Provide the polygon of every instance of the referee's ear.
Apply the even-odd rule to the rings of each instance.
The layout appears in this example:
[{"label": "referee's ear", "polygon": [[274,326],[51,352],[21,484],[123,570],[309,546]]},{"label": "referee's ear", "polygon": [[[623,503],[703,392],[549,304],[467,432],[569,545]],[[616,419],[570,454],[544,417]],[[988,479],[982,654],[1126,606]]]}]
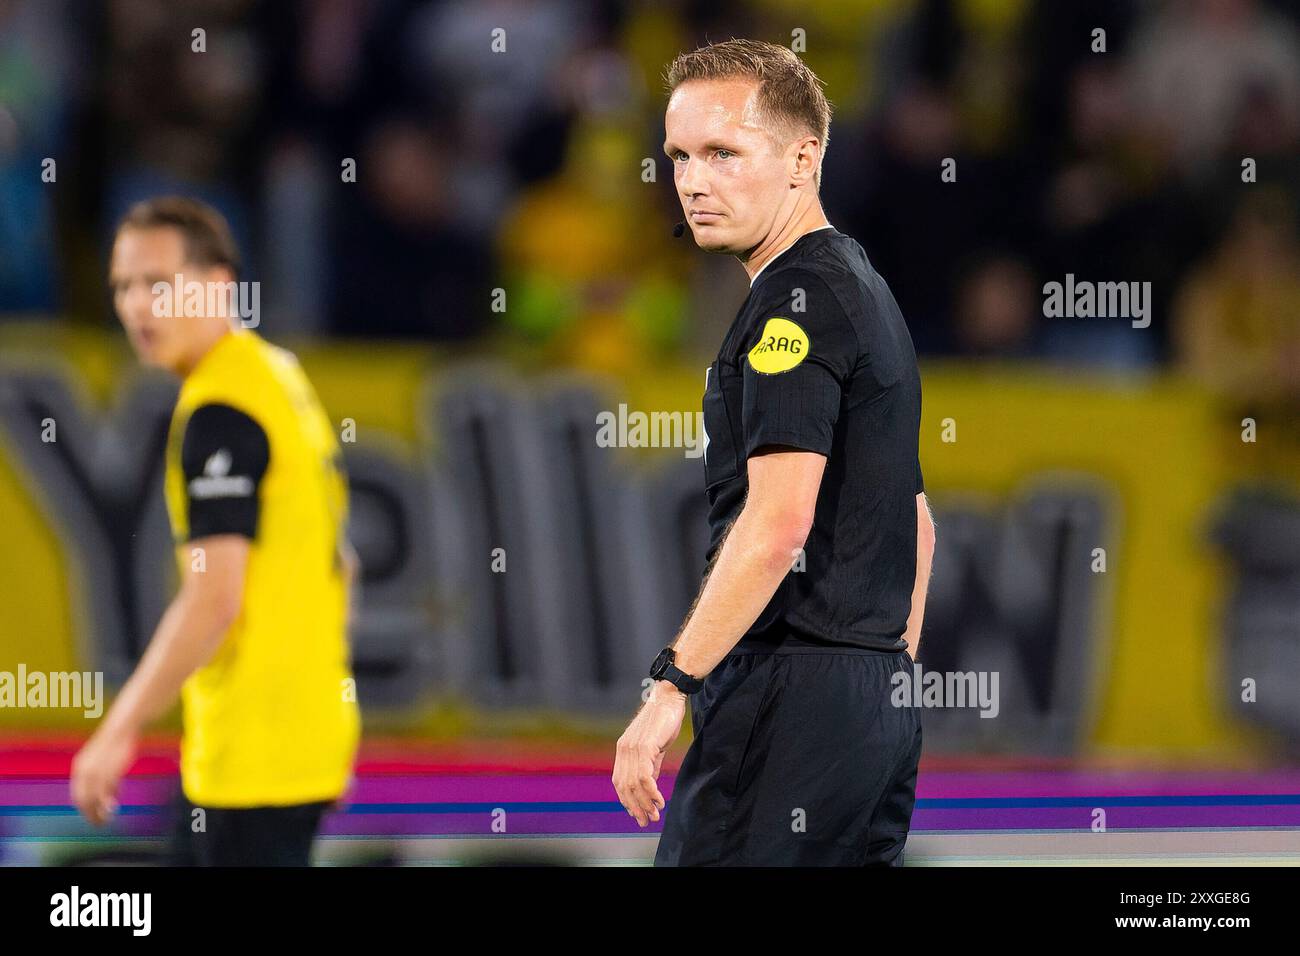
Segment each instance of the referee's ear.
[{"label": "referee's ear", "polygon": [[793,142],[789,147],[791,187],[800,188],[812,183],[815,189],[819,185],[822,156],[822,145],[818,137],[811,135],[806,135]]}]

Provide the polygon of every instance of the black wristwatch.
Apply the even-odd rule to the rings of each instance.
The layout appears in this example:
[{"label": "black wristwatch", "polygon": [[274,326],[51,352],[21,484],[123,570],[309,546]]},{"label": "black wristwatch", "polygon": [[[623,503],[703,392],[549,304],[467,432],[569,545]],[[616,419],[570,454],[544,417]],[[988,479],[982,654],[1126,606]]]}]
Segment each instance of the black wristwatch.
[{"label": "black wristwatch", "polygon": [[665,647],[656,657],[650,669],[650,677],[656,680],[664,680],[671,683],[688,696],[694,694],[701,690],[704,683],[703,679],[697,678],[687,674],[675,666],[675,650],[671,647]]}]

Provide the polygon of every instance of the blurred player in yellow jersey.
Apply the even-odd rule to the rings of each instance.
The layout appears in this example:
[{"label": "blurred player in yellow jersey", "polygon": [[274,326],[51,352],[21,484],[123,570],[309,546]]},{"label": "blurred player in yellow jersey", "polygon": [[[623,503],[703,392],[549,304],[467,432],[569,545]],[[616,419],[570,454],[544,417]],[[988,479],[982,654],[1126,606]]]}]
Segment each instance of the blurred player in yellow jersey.
[{"label": "blurred player in yellow jersey", "polygon": [[240,320],[237,250],[221,214],[196,201],[164,197],[134,206],[118,228],[108,273],[116,311],[141,362],[179,375],[183,383],[171,423],[166,454],[166,494],[182,584],[138,665],[99,727],[73,761],[72,800],[90,821],[100,824],[115,812],[118,784],[133,760],[138,736],[146,725],[182,700],[181,780],[184,798],[173,845],[174,862],[207,865],[306,865],[323,814],[348,786],[359,737],[359,716],[350,668],[347,634],[349,599],[356,563],[346,537],[347,486],[333,429],[294,356],[266,342]]}]

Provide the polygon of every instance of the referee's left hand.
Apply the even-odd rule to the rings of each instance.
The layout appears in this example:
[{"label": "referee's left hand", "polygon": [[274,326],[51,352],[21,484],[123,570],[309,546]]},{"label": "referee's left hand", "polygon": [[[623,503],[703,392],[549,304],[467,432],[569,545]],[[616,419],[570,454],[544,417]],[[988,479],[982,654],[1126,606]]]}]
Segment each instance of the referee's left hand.
[{"label": "referee's left hand", "polygon": [[656,681],[647,700],[618,741],[612,780],[621,803],[643,829],[650,822],[658,822],[666,802],[655,783],[660,773],[664,754],[679,735],[684,718],[687,696],[665,681]]}]

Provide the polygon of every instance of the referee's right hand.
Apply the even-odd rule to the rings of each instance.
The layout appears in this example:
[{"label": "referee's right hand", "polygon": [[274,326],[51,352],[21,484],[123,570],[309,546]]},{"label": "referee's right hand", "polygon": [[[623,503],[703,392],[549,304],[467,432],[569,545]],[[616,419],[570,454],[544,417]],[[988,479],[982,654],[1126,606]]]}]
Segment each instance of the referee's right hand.
[{"label": "referee's right hand", "polygon": [[648,698],[618,741],[612,780],[621,803],[642,828],[658,820],[666,802],[657,785],[664,754],[679,735],[684,718],[687,696],[666,681],[656,681]]}]

